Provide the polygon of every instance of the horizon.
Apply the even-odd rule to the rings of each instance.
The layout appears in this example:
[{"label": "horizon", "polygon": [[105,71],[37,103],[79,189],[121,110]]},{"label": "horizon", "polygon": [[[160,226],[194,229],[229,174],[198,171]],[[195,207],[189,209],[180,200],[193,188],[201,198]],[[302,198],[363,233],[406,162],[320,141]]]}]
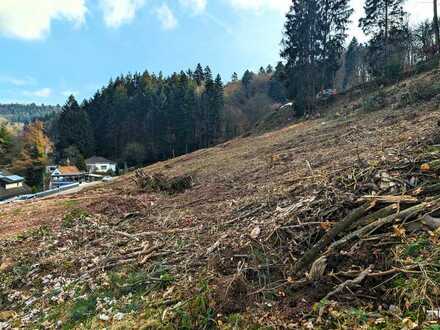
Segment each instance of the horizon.
[{"label": "horizon", "polygon": [[[152,73],[162,72],[167,76],[173,73],[195,68],[198,63],[210,66],[214,73],[220,73],[224,82],[229,82],[233,71],[241,76],[246,69],[257,71],[260,66],[275,65],[280,59],[279,55],[282,29],[290,1],[286,0],[211,0],[148,1],[142,0],[59,0],[55,2],[51,0],[3,0],[0,7],[0,47],[4,50],[2,63],[0,67],[0,104],[28,104],[63,105],[70,93],[80,101],[89,98],[112,79],[118,76],[147,70]],[[432,4],[409,0],[407,6],[412,24],[430,18]],[[363,2],[352,0],[352,6],[355,10],[347,42],[354,36],[363,41],[367,40],[356,24],[362,13]]]}]

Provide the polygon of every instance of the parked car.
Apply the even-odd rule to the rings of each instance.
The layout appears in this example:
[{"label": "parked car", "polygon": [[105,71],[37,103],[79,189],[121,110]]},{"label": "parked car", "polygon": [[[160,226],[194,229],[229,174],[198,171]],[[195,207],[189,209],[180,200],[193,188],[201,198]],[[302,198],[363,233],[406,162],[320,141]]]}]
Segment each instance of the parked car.
[{"label": "parked car", "polygon": [[316,97],[318,101],[325,101],[337,95],[337,91],[334,89],[325,89],[318,93]]},{"label": "parked car", "polygon": [[279,110],[290,109],[294,107],[294,103],[292,102],[290,102],[283,105],[284,106],[279,107]]},{"label": "parked car", "polygon": [[103,176],[102,182],[109,182],[113,180],[113,178],[109,176],[105,176],[104,178]]}]

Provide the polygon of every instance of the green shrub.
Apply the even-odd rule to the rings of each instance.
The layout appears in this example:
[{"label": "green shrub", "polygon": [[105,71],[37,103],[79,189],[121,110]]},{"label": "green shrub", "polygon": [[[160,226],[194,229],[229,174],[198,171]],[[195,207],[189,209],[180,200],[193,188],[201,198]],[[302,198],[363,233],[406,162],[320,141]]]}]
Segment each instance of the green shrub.
[{"label": "green shrub", "polygon": [[363,111],[368,112],[378,111],[386,106],[385,94],[381,91],[378,92],[372,95],[370,95],[364,98],[362,102],[362,107]]},{"label": "green shrub", "polygon": [[408,92],[401,95],[400,102],[400,106],[405,106],[413,104],[417,102],[424,102],[429,101],[436,96],[440,94],[440,82],[436,82],[421,80],[414,83],[409,87]]}]

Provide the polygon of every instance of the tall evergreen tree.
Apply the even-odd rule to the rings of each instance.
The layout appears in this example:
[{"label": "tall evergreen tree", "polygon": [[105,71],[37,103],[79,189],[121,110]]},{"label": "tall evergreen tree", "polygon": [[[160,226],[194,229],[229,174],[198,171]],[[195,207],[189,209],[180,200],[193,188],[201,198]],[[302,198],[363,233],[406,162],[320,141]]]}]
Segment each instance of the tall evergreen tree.
[{"label": "tall evergreen tree", "polygon": [[76,146],[84,156],[89,156],[93,154],[94,150],[94,137],[91,123],[88,114],[84,109],[80,107],[73,95],[71,95],[63,108],[58,121],[58,129],[59,135],[58,139],[57,150],[63,150],[71,146]]},{"label": "tall evergreen tree", "polygon": [[194,75],[194,78],[198,86],[201,86],[202,83],[205,79],[205,77],[203,69],[200,63],[198,63],[196,68],[193,75]]},{"label": "tall evergreen tree", "polygon": [[383,37],[386,42],[390,37],[390,33],[394,30],[400,30],[404,23],[405,13],[403,7],[404,0],[366,0],[364,7],[365,16],[360,19],[359,24],[365,34],[374,37],[380,35]]},{"label": "tall evergreen tree", "polygon": [[287,100],[286,89],[284,83],[286,77],[285,72],[285,68],[282,62],[279,62],[276,67],[274,72],[271,78],[269,88],[269,92],[268,90],[269,95],[274,101],[283,103]]},{"label": "tall evergreen tree", "polygon": [[369,57],[372,73],[376,76],[386,78],[396,74],[402,70],[403,54],[406,42],[408,40],[409,30],[405,22],[405,12],[403,6],[405,0],[366,0],[364,7],[365,12],[364,16],[359,20],[359,25],[365,33],[371,37],[369,45]]},{"label": "tall evergreen tree", "polygon": [[238,74],[235,72],[233,73],[231,78],[232,82],[237,82],[238,80]]},{"label": "tall evergreen tree", "polygon": [[340,57],[343,51],[344,42],[347,36],[347,28],[352,11],[349,6],[349,0],[293,0],[291,8],[288,14],[284,32],[282,56],[287,61],[286,68],[289,95],[296,100],[298,113],[314,109],[316,93],[321,89],[331,87],[336,72],[340,64]]},{"label": "tall evergreen tree", "polygon": [[247,97],[251,96],[250,95],[250,91],[251,81],[252,81],[254,77],[254,73],[252,71],[246,70],[242,78],[242,84],[244,88]]}]

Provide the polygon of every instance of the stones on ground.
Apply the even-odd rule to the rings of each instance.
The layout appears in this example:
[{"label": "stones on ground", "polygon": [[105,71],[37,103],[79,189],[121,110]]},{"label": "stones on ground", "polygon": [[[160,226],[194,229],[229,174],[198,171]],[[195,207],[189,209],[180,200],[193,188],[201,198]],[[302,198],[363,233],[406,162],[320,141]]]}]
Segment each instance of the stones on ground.
[{"label": "stones on ground", "polygon": [[0,272],[6,272],[10,270],[14,267],[15,263],[15,262],[12,258],[8,257],[4,258],[0,261]]}]

